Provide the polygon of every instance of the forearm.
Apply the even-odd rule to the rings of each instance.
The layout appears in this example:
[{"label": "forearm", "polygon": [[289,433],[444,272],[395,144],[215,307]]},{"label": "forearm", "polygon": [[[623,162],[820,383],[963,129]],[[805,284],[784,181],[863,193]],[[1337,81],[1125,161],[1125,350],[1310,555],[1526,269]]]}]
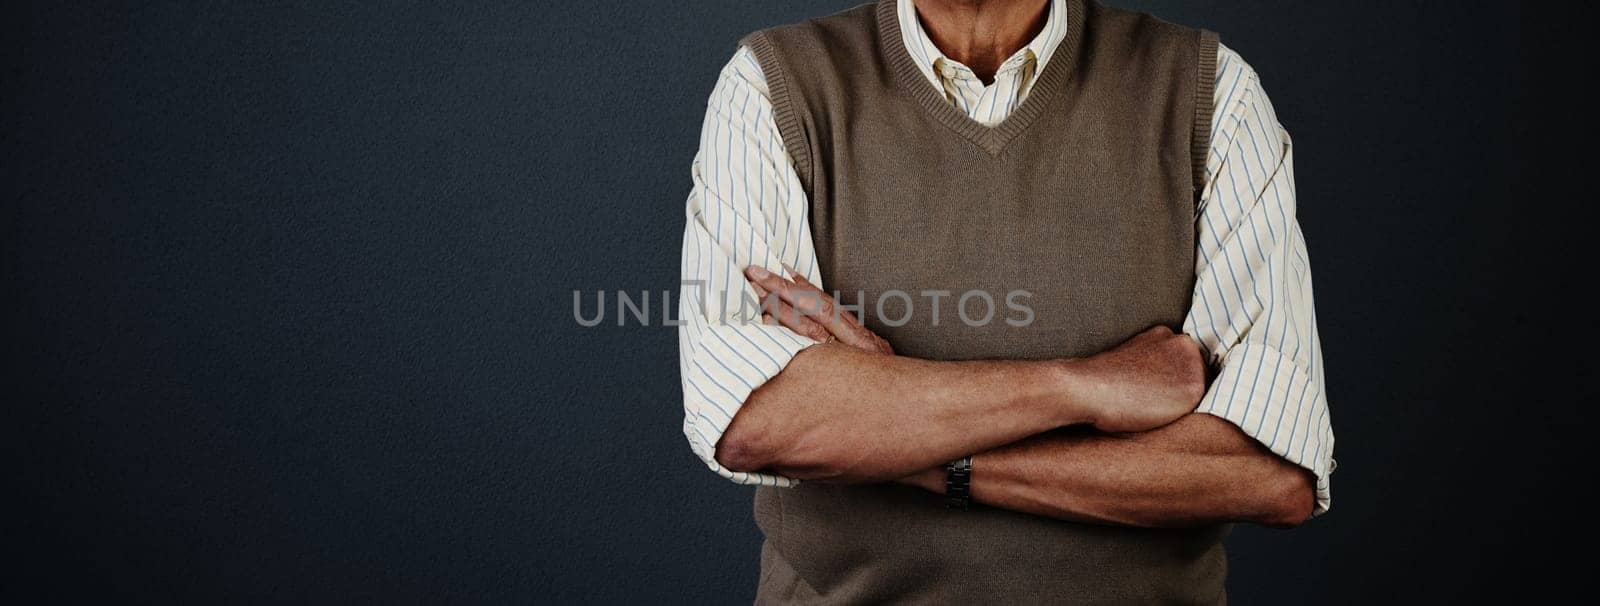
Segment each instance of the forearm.
[{"label": "forearm", "polygon": [[[1081,430],[1052,431],[975,455],[970,495],[974,500],[995,507],[1068,520],[1148,527],[1178,527],[1223,522],[1250,522],[1273,526],[1293,526],[1308,518],[1314,505],[1314,484],[1311,473],[1276,456],[1228,422],[1208,414],[1191,414],[1169,425],[1144,433],[1120,436]],[[937,492],[943,491],[943,471],[935,469],[911,476],[907,481]]]},{"label": "forearm", "polygon": [[886,481],[973,452],[993,448],[1058,427],[1094,421],[1088,407],[1071,393],[1067,361],[978,361],[940,362],[872,353],[834,343],[813,346],[801,352],[778,375],[755,391],[737,414],[718,444],[717,459],[723,466],[740,471],[769,470],[796,479],[844,482]]}]

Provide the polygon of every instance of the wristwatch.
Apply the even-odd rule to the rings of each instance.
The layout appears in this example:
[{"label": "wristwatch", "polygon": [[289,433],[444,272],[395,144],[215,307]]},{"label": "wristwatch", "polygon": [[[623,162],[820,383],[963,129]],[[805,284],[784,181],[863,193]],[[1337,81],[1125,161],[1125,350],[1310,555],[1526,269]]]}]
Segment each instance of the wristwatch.
[{"label": "wristwatch", "polygon": [[970,485],[972,457],[968,456],[946,464],[947,475],[945,497],[947,508],[967,510],[970,502]]}]

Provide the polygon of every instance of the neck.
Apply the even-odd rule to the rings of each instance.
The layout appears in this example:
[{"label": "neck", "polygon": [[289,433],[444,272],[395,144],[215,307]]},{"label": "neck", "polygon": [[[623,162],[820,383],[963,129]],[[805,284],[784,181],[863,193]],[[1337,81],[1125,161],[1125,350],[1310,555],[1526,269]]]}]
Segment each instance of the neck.
[{"label": "neck", "polygon": [[933,42],[945,56],[966,66],[986,84],[991,83],[1000,65],[1034,38],[1042,30],[1048,15],[1049,0],[913,0],[921,22]]}]

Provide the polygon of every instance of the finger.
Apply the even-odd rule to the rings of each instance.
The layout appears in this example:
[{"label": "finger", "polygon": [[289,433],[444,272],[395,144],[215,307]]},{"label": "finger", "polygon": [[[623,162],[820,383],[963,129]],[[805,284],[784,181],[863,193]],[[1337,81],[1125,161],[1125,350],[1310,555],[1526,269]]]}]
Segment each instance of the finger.
[{"label": "finger", "polygon": [[1204,343],[1196,336],[1186,332],[1178,333],[1178,334],[1189,339],[1203,354],[1206,348]]},{"label": "finger", "polygon": [[[790,291],[796,296],[789,301],[804,311],[832,315],[835,310],[834,300],[825,292],[807,280],[803,276],[785,264],[785,269],[793,276],[792,281],[786,281]],[[814,305],[800,305],[803,303],[809,303]]]},{"label": "finger", "polygon": [[805,275],[797,271],[786,263],[780,263],[780,264],[796,282],[815,287],[815,285],[806,278]]},{"label": "finger", "polygon": [[820,300],[822,304],[824,317],[818,319],[839,339],[847,344],[864,349],[880,349],[880,339],[863,325],[855,315],[839,306],[832,297],[796,273],[796,281],[792,284],[799,297]]},{"label": "finger", "polygon": [[[826,292],[821,289],[812,282],[803,274],[797,271],[792,267],[785,263],[780,263],[791,275],[794,282],[801,287],[812,289],[826,296]],[[852,313],[841,308],[839,311],[841,317],[857,328],[864,328],[859,319]],[[830,297],[830,302],[836,302]]]},{"label": "finger", "polygon": [[767,317],[773,318],[776,323],[803,337],[820,342],[826,342],[833,336],[829,330],[819,323],[783,301],[778,297],[769,295],[765,299],[769,313]]},{"label": "finger", "polygon": [[796,284],[759,266],[752,266],[746,269],[746,276],[752,283],[775,295],[784,302],[797,309],[805,315],[813,315],[819,312],[826,311],[822,298],[809,293],[799,293]]},{"label": "finger", "polygon": [[[796,284],[800,286],[814,290],[826,296],[826,292],[822,290],[802,274],[784,262],[782,265],[789,273]],[[859,331],[866,331],[862,322],[852,313],[841,308],[838,310],[839,318],[849,325],[851,329]],[[830,296],[829,302],[837,303]]]},{"label": "finger", "polygon": [[750,285],[757,295],[758,306],[762,311],[763,314],[770,314],[765,301],[769,298],[769,292],[756,282],[751,282]]},{"label": "finger", "polygon": [[1170,329],[1162,325],[1156,325],[1142,331],[1118,345],[1118,347],[1129,346],[1151,342],[1158,341],[1164,338],[1166,334],[1170,334]]},{"label": "finger", "polygon": [[[752,266],[747,269],[747,277],[777,296],[779,300],[820,326],[829,334],[848,345],[866,350],[878,350],[878,339],[858,323],[853,316],[838,309],[835,301],[823,291],[808,283],[793,282],[778,276],[759,266]],[[778,314],[780,322],[789,327],[790,319]],[[820,338],[814,337],[818,340],[826,340],[825,336]],[[790,326],[799,332],[798,328]]]}]

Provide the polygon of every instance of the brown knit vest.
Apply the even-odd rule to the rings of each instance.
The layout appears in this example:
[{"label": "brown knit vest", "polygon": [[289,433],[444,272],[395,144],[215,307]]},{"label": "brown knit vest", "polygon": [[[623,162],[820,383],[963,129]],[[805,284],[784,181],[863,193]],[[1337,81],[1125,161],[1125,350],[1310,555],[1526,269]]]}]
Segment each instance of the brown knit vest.
[{"label": "brown knit vest", "polygon": [[[997,127],[970,120],[927,81],[903,46],[894,0],[883,0],[831,16],[757,32],[740,41],[754,52],[767,76],[777,124],[810,200],[810,221],[825,287],[865,306],[866,323],[904,355],[934,359],[1076,357],[1104,351],[1157,323],[1179,329],[1193,295],[1195,194],[1203,183],[1216,53],[1215,35],[1081,0],[1068,2],[1068,33],[1022,103]],[[1151,530],[1080,524],[979,506],[967,511],[947,510],[936,495],[897,485],[836,486],[806,483],[794,489],[757,488],[756,519],[765,536],[758,603],[1216,603],[1224,600],[1224,525],[1180,530]],[[958,298],[969,290],[989,293],[996,311],[986,325],[962,320]],[[1020,291],[1034,316],[1027,326],[1005,304],[1006,294]],[[969,299],[967,320],[984,316],[983,300]],[[926,291],[945,291],[936,317]],[[894,289],[911,294],[913,304],[882,294]]]}]

